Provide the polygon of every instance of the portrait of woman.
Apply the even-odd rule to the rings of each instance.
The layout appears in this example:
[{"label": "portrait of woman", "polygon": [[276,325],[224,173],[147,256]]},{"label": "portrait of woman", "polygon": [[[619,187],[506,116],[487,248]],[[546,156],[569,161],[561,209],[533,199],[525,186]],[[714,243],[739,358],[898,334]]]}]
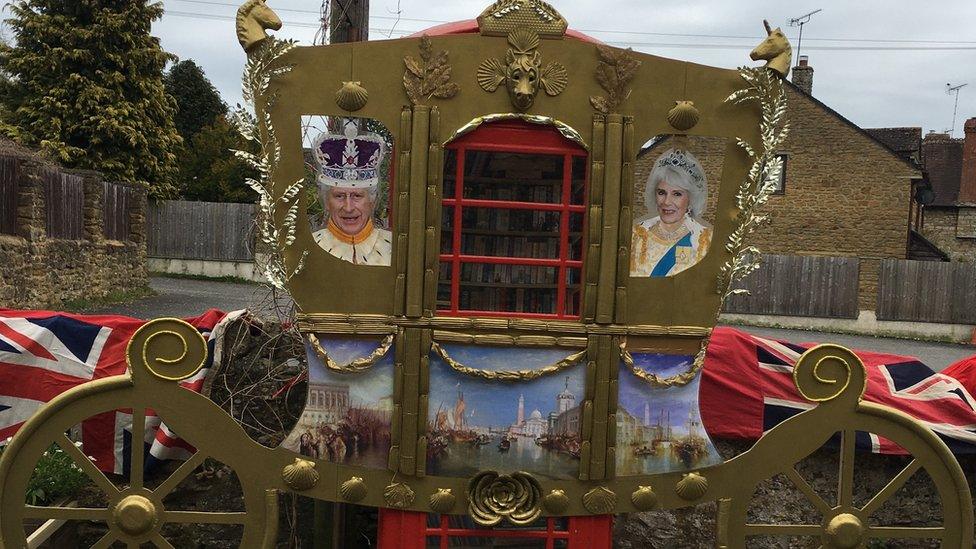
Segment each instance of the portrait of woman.
[{"label": "portrait of woman", "polygon": [[707,254],[712,234],[712,227],[701,220],[707,199],[707,186],[705,174],[699,162],[690,152],[672,147],[663,153],[656,161],[646,182],[645,201],[648,211],[658,214],[635,224],[632,239],[630,275],[634,277],[663,277],[675,275],[693,266]]}]

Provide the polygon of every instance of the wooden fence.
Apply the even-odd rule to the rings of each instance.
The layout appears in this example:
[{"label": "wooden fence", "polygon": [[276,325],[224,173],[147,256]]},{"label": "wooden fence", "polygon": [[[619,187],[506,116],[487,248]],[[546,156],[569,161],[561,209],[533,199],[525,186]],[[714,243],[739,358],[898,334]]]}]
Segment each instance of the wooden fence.
[{"label": "wooden fence", "polygon": [[878,320],[889,320],[976,324],[976,264],[965,262],[939,262],[892,260],[884,260],[880,268],[877,313]]},{"label": "wooden fence", "polygon": [[254,247],[255,239],[253,225],[256,209],[254,204],[196,202],[182,201],[160,201],[149,205],[147,220],[148,246],[147,253],[149,257],[183,259],[195,259],[221,261],[252,261],[254,257]]},{"label": "wooden fence", "polygon": [[103,228],[105,238],[110,240],[125,241],[129,239],[131,231],[129,214],[136,198],[136,191],[131,186],[104,181],[103,186]]},{"label": "wooden fence", "polygon": [[858,314],[858,293],[859,259],[851,257],[827,257],[780,255],[763,255],[761,268],[746,279],[737,283],[737,287],[749,290],[751,294],[731,296],[725,303],[724,312],[733,313],[799,316],[837,318],[856,318]]},{"label": "wooden fence", "polygon": [[7,234],[14,235],[18,233],[17,218],[17,206],[19,190],[18,186],[20,167],[20,160],[10,157],[0,157],[0,234]]},{"label": "wooden fence", "polygon": [[84,239],[84,181],[82,177],[50,169],[44,169],[41,173],[46,212],[45,227],[48,238],[59,239],[80,240]]}]

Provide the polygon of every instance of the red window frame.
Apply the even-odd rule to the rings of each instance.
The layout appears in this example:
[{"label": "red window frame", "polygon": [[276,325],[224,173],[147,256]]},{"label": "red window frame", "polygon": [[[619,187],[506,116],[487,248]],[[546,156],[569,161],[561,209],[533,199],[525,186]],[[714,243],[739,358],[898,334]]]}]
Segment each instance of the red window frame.
[{"label": "red window frame", "polygon": [[[488,123],[447,145],[446,150],[455,150],[456,157],[454,198],[442,198],[442,208],[451,208],[453,216],[452,252],[439,254],[439,262],[451,264],[451,305],[449,309],[438,309],[438,313],[458,316],[515,317],[577,320],[582,316],[582,302],[577,308],[577,314],[566,314],[567,269],[579,269],[581,276],[585,259],[586,245],[583,241],[579,260],[569,260],[569,224],[571,212],[583,215],[582,234],[586,233],[587,222],[586,213],[590,171],[584,167],[583,204],[572,204],[573,158],[588,158],[588,152],[579,145],[565,138],[553,128],[520,121]],[[549,203],[463,198],[465,158],[467,151],[546,154],[563,157],[563,177],[560,203]],[[559,259],[467,255],[461,254],[463,207],[470,207],[560,212],[559,243]],[[460,309],[461,263],[495,264],[558,268],[555,313],[538,313]],[[582,277],[578,287],[583,288]]]},{"label": "red window frame", "polygon": [[452,539],[476,537],[481,538],[513,538],[526,540],[535,539],[546,541],[546,549],[553,549],[556,540],[566,540],[567,549],[611,549],[613,515],[567,517],[567,525],[565,529],[556,529],[556,518],[546,518],[546,530],[512,530],[485,528],[471,529],[450,527],[449,515],[441,515],[438,527],[428,526],[428,514],[421,512],[401,511],[381,508],[379,514],[378,549],[427,549],[435,540],[440,548],[448,548]]}]

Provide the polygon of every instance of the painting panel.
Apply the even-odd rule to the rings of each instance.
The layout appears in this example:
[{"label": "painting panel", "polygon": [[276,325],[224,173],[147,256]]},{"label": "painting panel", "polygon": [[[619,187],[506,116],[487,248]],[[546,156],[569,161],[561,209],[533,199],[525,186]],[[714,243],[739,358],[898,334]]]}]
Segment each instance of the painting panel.
[{"label": "painting panel", "polygon": [[[309,367],[308,395],[305,408],[295,427],[281,445],[285,448],[313,458],[336,463],[380,469],[387,468],[391,439],[391,421],[393,410],[393,385],[394,353],[392,348],[368,370],[356,373],[338,372],[327,367],[321,357],[310,344],[305,344]],[[337,337],[319,335],[319,343],[335,363],[342,365],[370,355],[381,344],[374,338]]]},{"label": "painting panel", "polygon": [[[720,463],[722,459],[703,427],[700,418],[698,397],[701,374],[684,386],[656,386],[636,376],[626,364],[621,364],[619,375],[619,396],[617,416],[616,469],[618,476],[643,475],[696,469]],[[694,360],[694,356],[633,352],[634,366],[662,377],[670,377],[687,371]]]},{"label": "painting panel", "polygon": [[[460,373],[433,353],[430,362],[430,390],[428,414],[428,440],[427,473],[433,475],[468,477],[482,470],[493,470],[505,473],[527,471],[541,478],[558,479],[578,478],[579,471],[580,432],[585,381],[583,367],[578,364],[556,373],[530,381],[514,382],[491,381]],[[566,349],[536,349],[444,344],[444,348],[452,359],[466,366],[489,371],[517,368],[529,370],[561,361],[573,352]]]}]

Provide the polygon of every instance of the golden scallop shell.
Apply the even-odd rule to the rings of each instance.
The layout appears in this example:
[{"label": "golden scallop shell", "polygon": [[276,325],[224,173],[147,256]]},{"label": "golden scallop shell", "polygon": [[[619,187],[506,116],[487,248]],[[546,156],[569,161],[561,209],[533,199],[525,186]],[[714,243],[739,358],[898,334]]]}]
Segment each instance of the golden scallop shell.
[{"label": "golden scallop shell", "polygon": [[558,489],[553,489],[543,499],[543,504],[548,511],[554,514],[562,514],[568,507],[570,502],[564,490]]},{"label": "golden scallop shell", "polygon": [[295,462],[284,467],[281,474],[283,481],[291,488],[297,491],[302,491],[307,490],[315,486],[319,480],[320,476],[319,472],[315,468],[315,463],[311,461],[296,457]]},{"label": "golden scallop shell", "polygon": [[354,503],[362,500],[367,494],[367,487],[362,478],[354,476],[341,484],[339,490],[342,497],[347,501]]},{"label": "golden scallop shell", "polygon": [[429,499],[429,506],[434,512],[444,514],[448,513],[454,509],[457,499],[450,488],[438,488],[436,492],[431,495]]},{"label": "golden scallop shell", "polygon": [[697,124],[700,118],[700,114],[692,101],[675,101],[675,106],[667,113],[667,120],[672,127],[677,130],[683,132],[691,129]]},{"label": "golden scallop shell", "polygon": [[631,494],[631,501],[636,508],[640,511],[647,511],[652,509],[657,505],[658,499],[652,488],[649,486],[640,486]]},{"label": "golden scallop shell", "polygon": [[398,509],[403,509],[408,507],[413,504],[415,497],[414,491],[407,485],[400,483],[395,483],[386,487],[384,491],[384,499],[390,507]]},{"label": "golden scallop shell", "polygon": [[584,507],[593,514],[609,514],[613,512],[616,504],[616,494],[605,487],[597,487],[586,493],[583,497]]},{"label": "golden scallop shell", "polygon": [[696,473],[687,473],[676,485],[675,490],[678,496],[687,501],[692,501],[701,498],[708,491],[708,482],[706,478],[700,474]]},{"label": "golden scallop shell", "polygon": [[348,111],[356,111],[364,107],[368,101],[368,93],[364,87],[362,87],[360,82],[356,81],[344,82],[342,86],[336,93],[336,102],[339,107]]}]

